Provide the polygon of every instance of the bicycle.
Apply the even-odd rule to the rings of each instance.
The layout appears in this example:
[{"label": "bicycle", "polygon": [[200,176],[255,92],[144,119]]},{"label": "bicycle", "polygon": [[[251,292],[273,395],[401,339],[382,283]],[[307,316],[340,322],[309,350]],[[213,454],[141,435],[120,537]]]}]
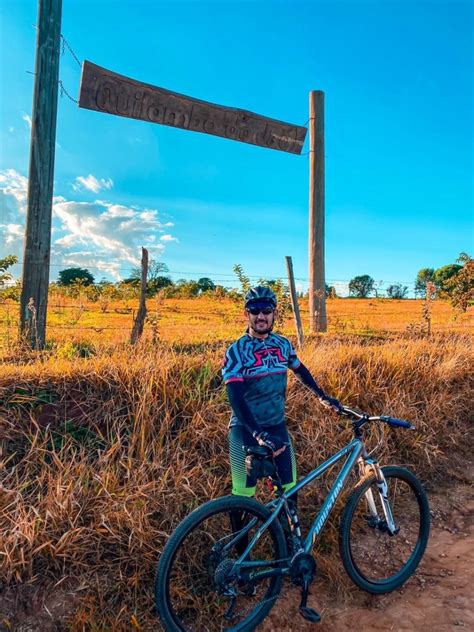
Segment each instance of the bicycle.
[{"label": "bicycle", "polygon": [[[429,537],[430,515],[428,500],[422,485],[413,473],[399,466],[381,466],[366,451],[361,430],[366,424],[378,422],[394,427],[415,429],[410,422],[386,416],[370,416],[345,407],[342,413],[351,418],[354,439],[300,480],[291,490],[284,492],[276,470],[271,451],[265,446],[246,447],[247,459],[257,465],[276,496],[265,505],[247,497],[227,496],[207,502],[188,515],[178,526],[163,549],[155,578],[155,598],[157,610],[165,629],[171,632],[228,630],[246,632],[253,630],[269,613],[280,593],[283,578],[288,577],[303,590],[299,612],[308,621],[318,622],[321,615],[307,605],[309,587],[316,574],[316,563],[311,551],[352,471],[360,477],[348,497],[342,513],[339,530],[339,550],[345,570],[358,587],[372,594],[383,594],[399,588],[413,574],[422,558]],[[291,498],[344,457],[345,461],[306,536],[302,537],[296,505]],[[240,528],[235,529],[237,515]]]}]

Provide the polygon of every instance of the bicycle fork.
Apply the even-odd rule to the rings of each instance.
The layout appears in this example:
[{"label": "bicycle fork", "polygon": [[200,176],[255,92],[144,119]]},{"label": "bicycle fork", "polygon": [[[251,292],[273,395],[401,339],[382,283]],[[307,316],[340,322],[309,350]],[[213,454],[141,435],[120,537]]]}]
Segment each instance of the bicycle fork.
[{"label": "bicycle fork", "polygon": [[396,535],[399,531],[395,524],[393,514],[388,496],[388,486],[382,470],[377,461],[370,459],[361,459],[359,463],[359,471],[362,476],[371,470],[375,475],[379,496],[384,516],[383,520],[379,515],[372,490],[370,486],[365,493],[367,504],[372,521],[371,526],[380,528],[384,527],[390,536]]}]

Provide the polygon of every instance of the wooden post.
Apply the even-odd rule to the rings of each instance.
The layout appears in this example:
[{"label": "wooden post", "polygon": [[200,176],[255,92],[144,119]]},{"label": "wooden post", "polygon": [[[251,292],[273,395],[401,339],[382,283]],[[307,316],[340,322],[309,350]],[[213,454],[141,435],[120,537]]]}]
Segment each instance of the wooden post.
[{"label": "wooden post", "polygon": [[[33,348],[43,348],[45,341],[50,259],[51,223],[55,149],[60,46],[62,0],[39,0],[38,11],[38,25],[36,47],[35,74],[30,151],[27,212],[22,275],[22,289],[20,303],[20,334]],[[36,309],[35,314],[28,308],[32,303]]]},{"label": "wooden post", "polygon": [[310,120],[309,124],[310,136],[310,152],[309,156],[310,164],[309,203],[309,299],[310,333],[327,332],[327,325],[325,291],[324,246],[324,226],[325,204],[324,177],[324,91],[310,91],[309,99]]},{"label": "wooden post", "polygon": [[142,247],[141,274],[141,286],[139,308],[134,323],[131,335],[131,339],[130,341],[132,345],[136,343],[142,335],[147,312],[146,305],[147,274],[148,272],[148,250]]},{"label": "wooden post", "polygon": [[304,337],[301,319],[295,285],[294,278],[292,260],[291,256],[285,256],[286,262],[290,293],[297,335],[298,345],[300,349],[303,347],[304,341]]}]

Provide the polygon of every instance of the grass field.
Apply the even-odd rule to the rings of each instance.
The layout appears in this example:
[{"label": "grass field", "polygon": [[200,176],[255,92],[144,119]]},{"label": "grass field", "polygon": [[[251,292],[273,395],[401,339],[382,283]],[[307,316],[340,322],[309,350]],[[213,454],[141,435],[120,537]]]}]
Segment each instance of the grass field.
[{"label": "grass field", "polygon": [[[153,331],[149,323],[144,341],[134,348],[119,343],[128,340],[131,318],[124,305],[110,306],[103,316],[86,305],[72,329],[50,330],[49,336],[60,344],[42,355],[15,355],[13,324],[8,335],[9,362],[0,363],[0,516],[0,577],[4,590],[27,601],[38,592],[57,596],[56,620],[69,630],[157,630],[152,593],[154,568],[163,544],[180,519],[203,501],[229,492],[230,484],[226,439],[229,410],[220,376],[220,363],[226,344],[244,330],[239,306],[229,301],[167,300],[158,306],[157,341],[150,345]],[[367,442],[373,447],[383,439],[378,454],[383,463],[396,462],[411,466],[428,485],[447,476],[449,469],[447,455],[470,454],[470,432],[474,377],[470,315],[453,319],[453,310],[445,303],[434,303],[432,315],[433,336],[422,337],[407,325],[420,322],[421,303],[416,301],[336,300],[327,302],[332,333],[309,340],[301,356],[323,387],[335,397],[375,414],[383,412],[410,419],[418,428],[415,433],[387,430],[384,437],[374,430]],[[294,440],[301,475],[348,441],[351,432],[316,403],[311,395],[291,377],[288,396],[288,424]],[[317,553],[321,573],[336,589],[345,589],[336,555],[336,521],[329,523]],[[312,516],[329,479],[301,495],[300,508]],[[63,312],[51,312],[50,325],[63,325],[75,306],[64,306]],[[84,359],[74,352],[71,341],[90,343],[93,353]],[[15,613],[7,609],[2,616],[15,630]],[[289,320],[283,331],[293,332]]]},{"label": "grass field", "polygon": [[[230,340],[238,336],[244,327],[241,304],[229,299],[218,299],[205,297],[190,299],[149,299],[148,304],[148,319],[144,336],[148,341],[153,339],[168,343],[200,343]],[[47,339],[60,345],[69,342],[86,342],[98,347],[109,346],[128,341],[137,307],[136,301],[111,302],[103,313],[98,304],[52,295],[49,302]],[[427,323],[422,320],[423,300],[396,300],[384,299],[333,299],[327,301],[329,334],[387,335],[406,333],[415,333]],[[462,314],[452,308],[449,302],[439,300],[431,303],[431,328],[434,333],[474,333],[473,307],[466,313]],[[18,327],[18,303],[0,303],[0,349],[5,352],[16,342]],[[291,314],[280,327],[282,333],[292,336],[295,330]],[[305,328],[308,322],[307,301],[299,301]]]}]

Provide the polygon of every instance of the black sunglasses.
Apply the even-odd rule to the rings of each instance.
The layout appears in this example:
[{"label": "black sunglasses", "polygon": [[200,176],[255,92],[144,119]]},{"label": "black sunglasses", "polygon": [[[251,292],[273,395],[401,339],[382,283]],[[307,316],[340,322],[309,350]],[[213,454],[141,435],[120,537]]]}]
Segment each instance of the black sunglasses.
[{"label": "black sunglasses", "polygon": [[274,309],[271,307],[259,308],[261,307],[247,307],[247,312],[255,316],[261,313],[265,315],[269,315],[269,314],[273,313]]}]

